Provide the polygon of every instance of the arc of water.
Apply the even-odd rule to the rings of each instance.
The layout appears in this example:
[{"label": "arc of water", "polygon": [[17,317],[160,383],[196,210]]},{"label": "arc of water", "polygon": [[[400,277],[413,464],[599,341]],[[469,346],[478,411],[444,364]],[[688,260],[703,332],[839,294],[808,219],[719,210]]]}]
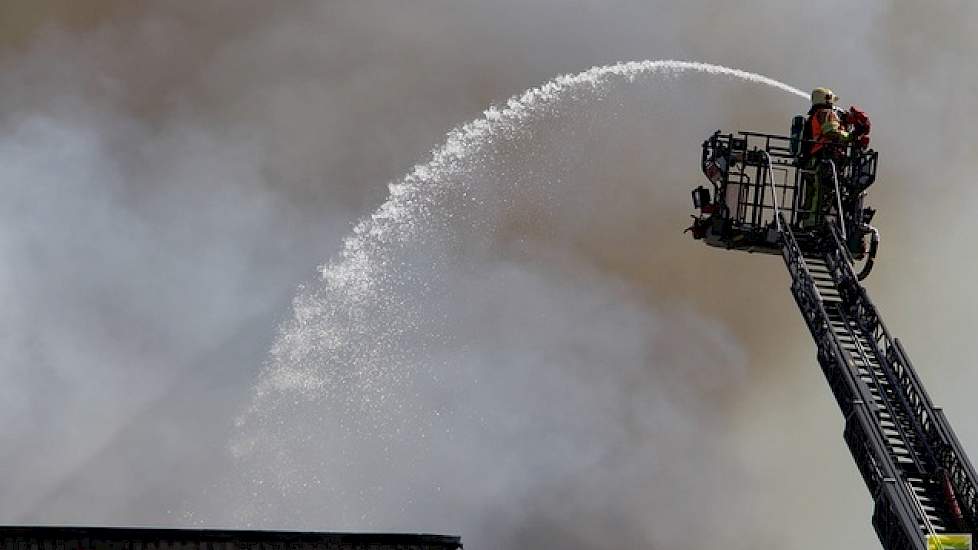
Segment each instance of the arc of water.
[{"label": "arc of water", "polygon": [[808,100],[804,92],[780,81],[751,72],[706,63],[670,60],[648,60],[595,67],[577,74],[560,76],[511,98],[503,106],[487,108],[482,117],[458,127],[448,133],[446,141],[432,152],[431,159],[389,186],[390,196],[372,215],[362,219],[344,241],[342,252],[321,269],[322,283],[294,298],[294,317],[280,328],[267,365],[256,387],[258,400],[269,388],[308,387],[325,388],[329,376],[314,373],[322,369],[303,363],[308,354],[325,349],[333,353],[350,343],[348,326],[381,297],[389,257],[397,244],[416,240],[424,230],[426,212],[436,207],[444,193],[454,189],[467,165],[493,138],[515,134],[531,120],[548,116],[564,97],[584,89],[599,92],[611,82],[633,81],[640,76],[656,74],[674,75],[689,72],[725,76],[772,87]]},{"label": "arc of water", "polygon": [[806,99],[807,94],[792,86],[766,76],[742,70],[707,63],[671,60],[648,60],[595,67],[577,74],[559,76],[544,84],[509,99],[502,108],[492,107],[486,110],[483,117],[450,131],[444,144],[433,151],[430,162],[418,165],[400,181],[389,185],[390,196],[372,215],[360,221],[346,240],[341,254],[333,261],[320,268],[324,282],[330,290],[344,288],[357,296],[366,297],[375,267],[368,249],[370,240],[380,245],[386,242],[411,238],[410,222],[414,217],[414,210],[425,204],[426,189],[433,184],[450,185],[451,178],[446,177],[481,143],[493,135],[522,123],[537,113],[543,113],[570,90],[586,85],[597,88],[612,79],[633,80],[642,74],[695,72],[732,77],[773,87]]}]

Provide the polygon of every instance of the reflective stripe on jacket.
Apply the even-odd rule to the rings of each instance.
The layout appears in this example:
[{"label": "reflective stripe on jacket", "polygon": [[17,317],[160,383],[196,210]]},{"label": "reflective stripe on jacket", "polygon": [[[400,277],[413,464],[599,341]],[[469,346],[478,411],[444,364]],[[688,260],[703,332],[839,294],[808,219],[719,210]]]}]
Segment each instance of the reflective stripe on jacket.
[{"label": "reflective stripe on jacket", "polygon": [[815,142],[810,146],[809,155],[814,155],[828,143],[835,143],[847,140],[849,136],[847,132],[843,129],[841,121],[837,111],[830,106],[819,106],[811,111],[809,116],[810,132],[811,139]]}]

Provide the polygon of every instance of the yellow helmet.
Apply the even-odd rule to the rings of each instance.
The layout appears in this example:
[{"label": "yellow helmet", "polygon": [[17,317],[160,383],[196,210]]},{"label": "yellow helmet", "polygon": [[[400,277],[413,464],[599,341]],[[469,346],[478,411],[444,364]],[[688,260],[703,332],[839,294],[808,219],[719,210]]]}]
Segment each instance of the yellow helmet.
[{"label": "yellow helmet", "polygon": [[823,87],[818,87],[813,90],[811,94],[811,99],[812,105],[826,104],[833,105],[839,98],[830,89]]}]

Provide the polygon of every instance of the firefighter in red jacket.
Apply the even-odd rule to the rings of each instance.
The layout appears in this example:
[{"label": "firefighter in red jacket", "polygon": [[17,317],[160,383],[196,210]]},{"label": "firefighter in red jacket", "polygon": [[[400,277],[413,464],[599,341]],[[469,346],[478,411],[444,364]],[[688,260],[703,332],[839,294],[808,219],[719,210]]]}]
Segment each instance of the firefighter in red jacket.
[{"label": "firefighter in red jacket", "polygon": [[839,161],[846,153],[846,148],[849,143],[855,143],[858,148],[868,147],[870,125],[868,117],[856,107],[851,107],[847,113],[835,107],[839,98],[828,88],[820,87],[813,90],[811,96],[812,105],[805,123],[799,165],[808,172],[803,179],[805,183],[804,198],[798,218],[803,228],[819,224],[822,212],[823,181],[830,180],[830,174],[822,173],[825,160]]}]

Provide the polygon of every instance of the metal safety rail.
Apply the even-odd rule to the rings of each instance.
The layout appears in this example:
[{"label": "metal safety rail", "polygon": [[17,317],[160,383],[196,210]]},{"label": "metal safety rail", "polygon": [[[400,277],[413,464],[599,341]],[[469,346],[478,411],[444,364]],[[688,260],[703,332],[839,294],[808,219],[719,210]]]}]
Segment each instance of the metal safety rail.
[{"label": "metal safety rail", "polygon": [[[800,215],[815,214],[802,205],[805,174],[814,175],[814,168],[801,165],[796,150],[802,142],[787,136],[744,131],[725,134],[718,130],[702,144],[701,166],[712,186],[717,208],[741,231],[764,230],[776,222],[777,212],[782,212],[790,223],[797,224]],[[843,212],[843,203],[839,183],[844,180],[846,193],[856,197],[875,181],[878,158],[876,151],[859,149],[850,144],[841,147],[831,169],[836,183],[834,199],[839,212]]]},{"label": "metal safety rail", "polygon": [[796,236],[780,212],[783,257],[792,279],[791,290],[817,346],[818,361],[845,418],[844,438],[875,502],[873,523],[885,550],[927,550],[926,535],[952,532],[974,533],[978,524],[978,477],[940,409],[933,406],[900,342],[891,336],[853,269],[852,260],[835,224],[824,224],[820,232]]}]

